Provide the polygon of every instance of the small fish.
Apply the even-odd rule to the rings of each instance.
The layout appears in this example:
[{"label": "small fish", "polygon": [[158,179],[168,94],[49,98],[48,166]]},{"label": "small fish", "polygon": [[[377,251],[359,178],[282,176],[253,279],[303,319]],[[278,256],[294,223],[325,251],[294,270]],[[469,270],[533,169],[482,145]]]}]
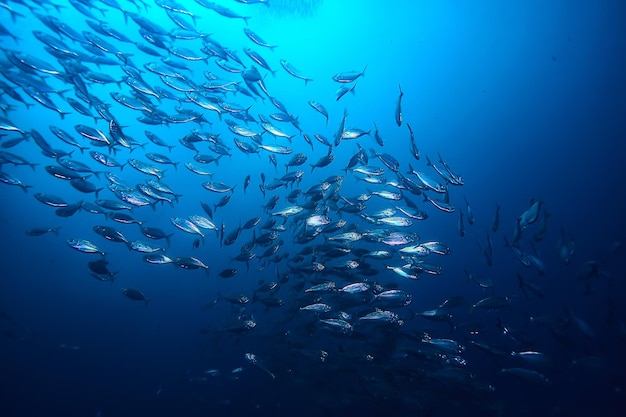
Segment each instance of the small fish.
[{"label": "small fish", "polygon": [[306,85],[307,85],[309,81],[313,81],[313,79],[305,76],[296,68],[290,63],[283,59],[280,62],[281,66],[285,69],[285,71],[294,77],[300,79],[304,80],[305,84]]},{"label": "small fish", "polygon": [[205,236],[195,223],[188,219],[175,216],[170,219],[173,225],[181,230],[191,234],[195,234],[200,235],[203,240]]},{"label": "small fish", "polygon": [[38,227],[29,229],[26,231],[26,235],[31,236],[40,236],[48,233],[52,233],[57,236],[58,236],[58,232],[61,227],[62,226],[57,226],[59,227],[48,228],[50,227]]},{"label": "small fish", "polygon": [[357,85],[357,82],[356,82],[349,87],[347,87],[342,85],[336,92],[336,101],[338,101],[344,96],[348,93],[353,93],[351,94],[355,95],[355,89]]},{"label": "small fish", "polygon": [[397,126],[401,126],[402,122],[402,114],[401,105],[403,94],[404,94],[402,90],[400,85],[398,85],[399,89],[399,94],[396,105],[395,112],[395,121],[397,125]]},{"label": "small fish", "polygon": [[330,154],[321,158],[314,164],[309,164],[311,167],[311,171],[312,173],[315,168],[319,168],[324,167],[332,163],[335,158],[335,156],[331,154]]},{"label": "small fish", "polygon": [[271,72],[274,77],[275,77],[276,73],[276,71],[272,69],[271,68],[267,62],[261,55],[254,51],[249,48],[244,48],[244,51],[249,58],[255,62],[260,66]]},{"label": "small fish", "polygon": [[458,232],[460,237],[464,237],[465,235],[465,228],[463,220],[463,212],[459,210]]},{"label": "small fish", "polygon": [[274,145],[264,145],[262,144],[257,147],[272,153],[287,155],[285,154],[290,154],[293,152],[291,148],[286,146]]},{"label": "small fish", "polygon": [[0,182],[10,185],[13,185],[21,187],[25,193],[27,193],[29,188],[33,187],[29,185],[25,185],[22,181],[10,174],[3,171],[0,171]]},{"label": "small fish", "polygon": [[329,319],[324,319],[319,321],[324,325],[326,329],[340,333],[348,335],[353,332],[353,326],[348,322],[344,320],[340,319]]},{"label": "small fish", "polygon": [[81,252],[86,253],[98,253],[105,257],[105,253],[99,249],[96,245],[89,241],[84,239],[79,239],[71,238],[67,240],[67,244],[71,247]]},{"label": "small fish", "polygon": [[229,268],[225,269],[223,269],[218,275],[223,278],[230,278],[234,277],[238,273],[237,269]]},{"label": "small fish", "polygon": [[505,296],[491,296],[482,299],[477,302],[471,306],[470,311],[471,313],[474,309],[479,308],[487,310],[498,310],[506,307],[510,305],[511,299]]},{"label": "small fish", "polygon": [[142,301],[145,303],[145,307],[147,307],[150,300],[151,299],[146,299],[146,298],[142,292],[136,289],[128,288],[122,288],[121,290],[124,295],[128,298],[135,301]]},{"label": "small fish", "polygon": [[304,209],[303,207],[299,206],[291,206],[273,213],[270,215],[274,216],[278,216],[287,217],[295,215],[303,211]]},{"label": "small fish", "polygon": [[326,126],[328,126],[329,117],[328,112],[324,106],[318,102],[316,101],[311,100],[307,102],[311,107],[324,116],[326,120]]},{"label": "small fish", "polygon": [[409,123],[406,124],[410,134],[410,147],[411,153],[416,160],[420,160],[420,154],[415,141],[415,137],[412,129]]},{"label": "small fish", "polygon": [[466,207],[467,218],[469,225],[473,225],[475,222],[475,218],[468,201],[466,196],[464,196]]},{"label": "small fish", "polygon": [[159,180],[164,176],[164,171],[152,165],[143,162],[132,158],[127,161],[132,167],[141,172],[146,174],[156,176]]},{"label": "small fish", "polygon": [[260,46],[269,48],[273,51],[277,46],[278,45],[272,45],[263,40],[261,37],[251,30],[247,28],[244,28],[243,30],[246,36],[256,44]]},{"label": "small fish", "polygon": [[497,202],[496,204],[496,208],[495,213],[492,224],[492,230],[494,233],[498,231],[499,230],[500,222],[500,206]]},{"label": "small fish", "polygon": [[333,75],[332,79],[337,82],[342,83],[350,83],[355,81],[360,77],[365,75],[365,71],[367,67],[367,65],[366,64],[362,72],[353,71],[342,73],[338,73],[334,75]]},{"label": "small fish", "polygon": [[173,260],[167,256],[163,254],[159,254],[153,253],[152,254],[148,254],[143,257],[144,261],[154,264],[164,264],[173,263]]},{"label": "small fish", "polygon": [[198,269],[204,269],[208,274],[209,266],[199,259],[194,257],[178,257],[173,259],[173,263],[177,266],[183,269],[193,270]]},{"label": "small fish", "polygon": [[331,307],[329,305],[322,303],[316,303],[301,307],[300,306],[300,310],[305,311],[310,311],[316,313],[326,313],[330,311],[331,311]]}]

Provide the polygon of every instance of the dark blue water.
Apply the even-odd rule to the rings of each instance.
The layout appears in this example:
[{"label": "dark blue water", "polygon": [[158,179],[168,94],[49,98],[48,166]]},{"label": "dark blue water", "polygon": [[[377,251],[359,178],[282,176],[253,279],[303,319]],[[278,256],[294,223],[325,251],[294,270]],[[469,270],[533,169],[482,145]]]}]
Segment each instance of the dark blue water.
[{"label": "dark blue water", "polygon": [[[444,2],[269,1],[269,6],[224,0],[217,3],[248,20],[225,16],[193,2],[111,1],[2,2],[2,126],[1,151],[23,158],[32,168],[2,153],[0,170],[6,183],[16,179],[29,188],[0,183],[2,232],[0,306],[0,398],[3,416],[342,415],[538,415],[571,416],[614,415],[624,407],[626,320],[624,306],[624,171],[625,7],[617,1],[582,5],[563,2],[472,3]],[[154,178],[129,166],[106,168],[88,155],[94,149],[125,164],[131,157],[165,170],[161,180],[179,195],[178,200],[125,211],[137,220],[172,235],[169,243],[144,236],[136,224],[123,224],[83,208],[64,218],[32,196],[36,193],[55,195],[70,203],[94,203],[97,198],[122,202],[110,189],[104,172],[114,173],[132,188]],[[262,128],[260,117],[279,112],[261,89],[256,96],[240,74],[223,71],[199,40],[175,39],[170,32],[178,27],[164,10],[169,7],[191,27],[236,54],[247,68],[257,67],[269,95],[279,100],[298,121],[301,131],[289,122],[269,121],[294,139],[276,138]],[[195,257],[210,267],[209,271],[150,264],[123,243],[109,241],[92,230],[95,225],[113,227],[129,241],[140,240],[163,248],[167,257]],[[171,217],[206,216],[200,201],[215,205],[226,194],[233,196],[225,206],[213,209],[213,223],[227,235],[251,218],[261,217],[261,224],[245,231],[229,246],[215,231],[203,230],[204,240],[174,227]],[[220,108],[222,114],[199,107],[144,66],[168,56],[189,69],[170,68]],[[138,70],[147,87],[161,87],[179,100],[136,93],[150,105],[144,113],[116,102],[109,93],[134,94],[123,66]],[[103,173],[85,175],[101,192],[85,194],[45,170],[70,158]],[[228,130],[227,119],[263,134],[256,144],[289,146],[291,155],[275,154],[276,168],[265,149],[249,155],[236,148],[233,139],[255,143]],[[429,216],[403,228],[377,223],[371,216],[380,209],[406,208],[411,201]],[[444,212],[423,198],[442,199],[446,196],[428,189],[408,191],[401,178],[419,182],[408,166],[445,185],[453,213]],[[178,141],[196,130],[216,136],[231,153],[207,165],[193,159],[198,154],[217,156],[206,142],[196,142],[197,153]],[[109,138],[111,117],[132,145],[97,146],[77,133],[77,124],[99,129]],[[329,151],[335,160],[323,168],[310,168],[330,150],[312,136],[319,133],[333,142],[346,110],[345,130],[356,128],[372,132],[355,140],[344,139]],[[348,223],[342,230],[303,239],[304,221],[315,213]],[[345,168],[361,146],[372,166],[385,169],[383,184],[366,183],[366,176]],[[285,166],[296,153],[306,154],[300,183],[269,190],[267,185],[285,174]],[[256,240],[249,265],[233,259],[242,247],[269,230],[260,228],[268,219],[276,219],[275,240],[266,246]],[[448,255],[431,254],[410,261],[400,248],[434,240],[451,248]],[[344,176],[317,200],[302,195],[290,203],[286,196],[297,187],[304,192],[335,175]],[[164,29],[159,48],[141,36],[134,12]],[[337,101],[335,74],[364,70],[351,92]],[[410,233],[417,241],[393,247],[370,237],[373,231]],[[32,31],[42,31],[67,45],[66,61],[52,55]],[[83,39],[96,28],[115,28],[133,43],[98,33],[102,65],[94,62],[98,46]],[[54,110],[44,107],[27,94],[38,79],[49,85]],[[412,296],[407,306],[384,305],[378,293],[397,288]],[[208,90],[206,71],[251,93]],[[94,279],[87,263],[105,258],[115,282]],[[440,158],[463,179],[463,185],[448,183],[427,164],[426,156],[445,172]],[[72,238],[89,240],[107,255],[81,253],[66,244]],[[334,258],[332,241],[349,230],[362,239],[340,245],[348,254]],[[66,130],[87,150],[83,152],[52,135],[50,125]],[[38,131],[54,150],[74,153],[57,161],[32,139]],[[204,120],[173,123],[178,107],[203,113]],[[353,329],[348,335],[333,330],[326,321],[342,313]],[[202,187],[209,180],[237,187],[231,193],[217,194]],[[378,309],[397,314],[391,322],[369,322],[365,317]],[[369,153],[371,148],[400,162],[398,174]],[[365,292],[351,295],[337,290],[354,281],[368,284]],[[276,75],[254,63],[243,49],[258,51]],[[244,123],[224,109],[235,105],[257,120]],[[312,294],[304,290],[325,281],[335,282],[336,290]],[[242,31],[247,26],[275,49],[255,45]],[[356,195],[370,195],[361,213],[350,213]],[[83,103],[96,118],[82,115],[69,105],[69,97]],[[332,309],[319,315],[300,308],[320,301]],[[291,76],[280,65],[281,58],[292,64],[309,82]],[[292,205],[304,210],[284,220],[272,214]],[[175,48],[185,48],[201,58],[198,62],[174,56]],[[91,82],[89,71],[111,75],[113,84]],[[164,154],[178,166],[149,161],[146,153]],[[401,127],[394,120],[400,85],[403,92]],[[371,250],[388,250],[392,258],[381,260],[363,256]],[[212,179],[189,171],[185,161],[212,172]],[[312,99],[326,106],[329,122],[307,103]],[[172,150],[149,142],[144,131],[159,135]],[[140,290],[148,303],[126,297],[122,289]],[[383,191],[402,193],[399,202],[370,194]],[[138,119],[159,113],[166,119],[151,125]],[[59,27],[65,21],[82,39],[74,40]],[[34,237],[26,232],[39,227],[60,229]],[[419,160],[411,154],[409,126],[413,129]],[[447,320],[427,319],[424,312],[437,309]],[[57,75],[43,73],[35,58],[58,71]],[[271,245],[279,245],[272,258],[258,260]],[[225,300],[232,294],[249,298],[243,305]],[[395,274],[390,267],[416,275],[415,281]],[[499,227],[494,231],[495,205],[501,205]],[[574,245],[569,260],[561,255],[564,244]],[[98,100],[106,105],[111,116],[95,111]],[[227,267],[238,270],[233,278],[219,276]],[[501,300],[505,304],[483,309],[480,303]],[[274,195],[280,198],[274,209],[263,209]],[[88,95],[81,100],[78,81],[84,81]],[[349,259],[358,264],[353,270],[338,266]],[[254,328],[236,331],[247,319],[255,323]],[[539,216],[526,222],[534,202]],[[373,140],[376,125],[385,146]],[[136,43],[152,48],[154,56],[140,50]],[[56,31],[42,23],[55,17]],[[459,301],[456,306],[440,307],[447,299]],[[439,276],[423,270],[440,266]],[[314,261],[325,271],[310,271]]]}]

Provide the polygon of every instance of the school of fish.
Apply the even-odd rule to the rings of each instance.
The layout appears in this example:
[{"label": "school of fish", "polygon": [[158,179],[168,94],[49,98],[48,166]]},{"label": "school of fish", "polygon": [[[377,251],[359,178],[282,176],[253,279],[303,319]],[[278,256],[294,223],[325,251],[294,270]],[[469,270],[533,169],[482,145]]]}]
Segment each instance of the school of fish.
[{"label": "school of fish", "polygon": [[[242,366],[256,368],[271,380],[296,377],[298,366],[283,358],[298,356],[307,366],[363,373],[364,392],[403,395],[428,380],[444,386],[465,385],[477,393],[476,402],[498,390],[498,381],[513,377],[533,386],[550,387],[554,375],[572,365],[561,363],[556,351],[544,351],[498,317],[521,299],[532,302],[546,299],[541,280],[550,275],[536,246],[543,245],[551,215],[541,198],[532,200],[528,207],[510,208],[520,213],[512,224],[500,225],[500,205],[496,204],[486,233],[470,229],[476,222],[468,197],[463,194],[464,179],[443,156],[421,155],[418,134],[401,105],[405,96],[401,84],[394,92],[397,104],[366,126],[352,126],[349,99],[367,79],[368,63],[334,70],[337,94],[312,99],[315,81],[305,69],[280,54],[279,40],[267,40],[255,30],[254,20],[232,7],[272,7],[268,1],[177,2],[173,0],[85,0],[55,1],[14,0],[1,2],[0,153],[0,182],[33,195],[36,202],[50,207],[50,215],[25,233],[31,236],[56,235],[58,243],[85,255],[85,275],[109,283],[126,298],[157,310],[160,301],[143,288],[125,288],[123,263],[108,253],[113,245],[123,245],[137,254],[132,259],[182,274],[197,273],[210,280],[242,280],[245,290],[228,294],[207,294],[207,305],[232,304],[230,321],[210,330],[221,337],[236,338],[251,351],[242,356]],[[452,294],[428,305],[414,303],[428,279],[453,280],[443,267],[455,257],[455,248],[430,231],[417,233],[433,215],[444,216],[460,236],[478,235],[475,257],[484,257],[484,270],[467,270],[463,280],[482,289],[484,297],[469,300]],[[528,326],[547,327],[555,337],[572,332],[590,340],[596,337],[594,330],[575,310],[566,309],[562,314],[543,316],[528,312]],[[512,266],[510,278],[518,283],[517,292],[503,294],[488,273],[502,240],[520,264]],[[200,30],[201,14],[218,14],[224,25],[237,25],[250,46],[238,51],[221,42],[219,27]],[[559,241],[544,245],[543,251],[556,249],[564,264],[571,264],[575,255],[575,239],[562,227]],[[574,274],[587,290],[603,275],[601,261],[589,260]],[[469,349],[495,358],[499,364],[498,374],[484,375],[465,357]],[[240,369],[191,370],[188,382],[200,384],[222,376],[239,377]],[[66,235],[59,221],[75,216],[94,219],[81,234]],[[49,190],[20,178],[28,171],[58,179],[58,185]],[[298,95],[283,98],[272,95],[272,84],[292,80]],[[278,345],[273,352],[253,352],[256,337],[270,337]],[[46,120],[28,120],[20,116],[35,107],[50,114]],[[345,103],[341,114],[329,114],[322,100]],[[301,118],[288,109],[296,99],[311,111]],[[66,22],[62,16],[67,7],[82,15],[84,22]],[[392,117],[398,131],[380,133],[378,124]],[[385,152],[388,141],[402,142],[402,156]],[[105,16],[122,14],[125,26],[111,27]],[[39,149],[47,162],[41,165],[31,156],[32,149]],[[159,223],[143,221],[150,213],[164,213]],[[481,336],[493,332],[503,335],[500,344]],[[176,210],[182,202],[197,207],[194,213]],[[232,206],[245,207],[233,223]],[[464,197],[464,205],[453,204],[453,193]],[[264,169],[250,170],[248,161],[257,161]],[[16,28],[29,20],[38,24],[29,29]],[[84,197],[77,201],[68,199],[75,189]],[[2,188],[3,199],[10,200],[12,189]],[[38,48],[19,48],[27,39]],[[140,183],[128,182],[138,174],[144,178]],[[221,173],[232,167],[238,175]]]}]

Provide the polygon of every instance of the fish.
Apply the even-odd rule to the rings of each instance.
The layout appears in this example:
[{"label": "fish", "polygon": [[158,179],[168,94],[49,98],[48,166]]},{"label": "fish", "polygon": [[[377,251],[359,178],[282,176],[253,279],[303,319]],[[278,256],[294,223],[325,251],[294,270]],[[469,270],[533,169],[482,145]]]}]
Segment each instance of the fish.
[{"label": "fish", "polygon": [[468,223],[469,225],[473,225],[475,222],[475,218],[472,210],[470,206],[466,196],[464,196],[464,198],[466,205],[466,210]]},{"label": "fish", "polygon": [[575,242],[573,238],[566,235],[565,229],[562,226],[560,230],[560,235],[559,239],[557,243],[557,249],[560,257],[562,261],[565,265],[569,265],[575,250]]},{"label": "fish", "polygon": [[539,200],[532,203],[530,208],[520,215],[518,219],[519,227],[523,230],[527,228],[530,225],[536,222],[539,217],[540,211],[543,203]]},{"label": "fish", "polygon": [[500,225],[500,211],[501,207],[497,202],[494,217],[492,223],[492,230],[495,234],[499,229]]},{"label": "fish", "polygon": [[313,81],[313,79],[309,77],[304,76],[302,73],[289,62],[287,60],[281,59],[280,62],[281,66],[285,69],[285,71],[294,77],[302,80],[306,83],[304,84],[307,85],[309,81]]},{"label": "fish", "polygon": [[410,148],[411,154],[414,158],[415,160],[419,160],[420,158],[420,153],[417,147],[415,139],[414,133],[409,123],[406,123],[410,136]]},{"label": "fish", "polygon": [[29,188],[33,188],[33,186],[24,184],[21,180],[11,174],[8,173],[0,170],[0,182],[5,183],[3,184],[18,186],[26,193],[27,193]]},{"label": "fish", "polygon": [[200,236],[203,240],[205,236],[195,223],[188,219],[176,216],[170,218],[173,225],[185,232],[192,234],[196,234]]},{"label": "fish", "polygon": [[37,227],[29,229],[24,233],[29,236],[41,236],[48,233],[52,233],[56,236],[60,235],[59,234],[58,231],[60,230],[61,226],[56,226],[58,227]]},{"label": "fish", "polygon": [[128,298],[135,301],[143,301],[145,305],[145,307],[147,307],[150,300],[146,298],[144,294],[139,290],[131,288],[122,288],[121,290],[124,295]]},{"label": "fish", "polygon": [[365,65],[365,66],[361,72],[353,71],[335,74],[332,78],[335,81],[339,83],[350,83],[355,81],[360,77],[364,76],[365,74],[365,70],[367,69],[367,65]]},{"label": "fish", "polygon": [[511,301],[510,297],[506,296],[491,296],[482,299],[478,301],[471,306],[470,311],[471,312],[477,308],[488,310],[498,310],[506,307],[510,305]]},{"label": "fish", "polygon": [[173,263],[180,268],[185,269],[191,270],[200,269],[204,269],[208,275],[210,267],[203,262],[199,259],[195,257],[177,257],[173,259]]},{"label": "fish", "polygon": [[348,93],[353,93],[351,94],[355,95],[356,87],[358,83],[354,81],[353,85],[347,86],[342,85],[336,92],[336,101],[338,101]]},{"label": "fish", "polygon": [[311,171],[312,173],[315,168],[321,168],[327,166],[333,162],[335,158],[335,156],[331,154],[329,154],[325,156],[320,158],[317,162],[313,164],[309,164],[311,167]]},{"label": "fish", "polygon": [[146,157],[154,162],[162,164],[168,164],[174,166],[175,170],[177,167],[180,162],[175,162],[165,155],[164,155],[157,153],[146,153],[145,155]]},{"label": "fish", "polygon": [[328,112],[324,106],[320,103],[316,101],[312,100],[309,100],[308,103],[312,108],[325,117],[326,122],[326,126],[328,126],[329,116]]},{"label": "fish", "polygon": [[244,16],[237,13],[233,11],[228,8],[206,0],[195,0],[199,5],[215,12],[222,16],[232,19],[240,19],[244,20],[244,21],[247,26],[248,20],[252,17],[248,16]]},{"label": "fish", "polygon": [[97,279],[103,281],[108,281],[112,283],[114,282],[119,271],[111,272],[108,267],[109,262],[104,259],[100,259],[95,261],[88,261],[88,268],[92,274],[94,274]]},{"label": "fish", "polygon": [[459,236],[464,237],[465,235],[465,228],[463,218],[463,212],[461,211],[459,211],[459,215],[458,228]]},{"label": "fish", "polygon": [[114,228],[107,226],[103,226],[97,225],[92,228],[94,232],[100,235],[106,239],[110,241],[116,242],[120,242],[128,244],[129,242],[123,234],[119,231]]},{"label": "fish", "polygon": [[332,310],[331,306],[328,305],[323,303],[315,303],[306,306],[300,307],[301,312],[302,311],[310,311],[318,314],[327,313],[331,311]]},{"label": "fish", "polygon": [[260,144],[262,145],[258,145],[258,147],[269,152],[277,154],[285,155],[290,154],[293,152],[292,148],[286,146],[274,145],[266,145]]},{"label": "fish", "polygon": [[69,133],[64,130],[52,125],[49,127],[52,133],[64,142],[72,146],[76,147],[83,153],[89,147],[84,147],[73,138]]},{"label": "fish", "polygon": [[249,48],[244,48],[244,51],[249,58],[263,68],[269,71],[270,71],[275,78],[276,72],[276,71],[272,69],[264,58],[258,53]]},{"label": "fish", "polygon": [[335,332],[348,335],[352,334],[353,330],[353,326],[348,322],[341,319],[337,319],[332,318],[328,319],[323,319],[319,321],[325,328]]},{"label": "fish", "polygon": [[273,45],[268,43],[265,41],[258,35],[254,32],[248,28],[244,28],[243,30],[245,35],[253,42],[258,45],[264,47],[268,48],[273,51],[277,46],[278,45]]},{"label": "fish", "polygon": [[102,251],[94,244],[88,240],[84,239],[69,238],[66,241],[69,246],[81,252],[86,253],[98,253],[103,256],[107,255]]},{"label": "fish", "polygon": [[231,187],[223,183],[214,181],[212,181],[208,182],[202,183],[202,186],[206,189],[213,192],[218,193],[229,193],[227,192],[233,193],[235,189],[237,186],[237,184]]},{"label": "fish", "polygon": [[402,125],[402,111],[401,106],[402,98],[404,94],[400,85],[398,85],[399,89],[399,94],[396,105],[395,112],[395,121],[398,127]]}]

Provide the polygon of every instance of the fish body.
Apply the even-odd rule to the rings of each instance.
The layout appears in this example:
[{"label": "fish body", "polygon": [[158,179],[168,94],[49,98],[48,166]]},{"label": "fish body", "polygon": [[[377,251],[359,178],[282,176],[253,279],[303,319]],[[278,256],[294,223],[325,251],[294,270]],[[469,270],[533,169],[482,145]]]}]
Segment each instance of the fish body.
[{"label": "fish body", "polygon": [[360,77],[364,76],[367,66],[367,64],[361,72],[356,71],[352,71],[340,73],[333,75],[332,79],[337,82],[340,83],[350,83],[355,81]]},{"label": "fish body", "polygon": [[313,81],[313,79],[305,76],[296,68],[289,62],[286,60],[282,59],[280,62],[281,66],[285,69],[285,71],[294,77],[303,80],[306,86],[309,81]]},{"label": "fish body", "polygon": [[326,120],[326,126],[328,126],[329,115],[327,110],[326,109],[322,104],[316,101],[312,100],[308,101],[308,103],[311,107],[324,116]]},{"label": "fish body", "polygon": [[89,241],[84,239],[79,239],[71,238],[67,240],[67,244],[71,247],[81,252],[86,253],[98,253],[105,257],[105,253],[99,249],[96,245]]},{"label": "fish body", "polygon": [[122,288],[122,293],[128,298],[135,301],[142,301],[144,302],[146,307],[147,307],[149,301],[142,292],[136,289],[128,288]]},{"label": "fish body", "polygon": [[402,111],[401,106],[402,102],[402,98],[404,94],[402,90],[400,85],[398,85],[399,89],[399,94],[396,105],[395,112],[395,121],[397,125],[397,126],[401,126],[402,122]]},{"label": "fish body", "polygon": [[28,192],[28,189],[33,187],[29,185],[26,185],[19,179],[11,174],[8,173],[3,171],[0,171],[0,182],[4,183],[4,184],[17,186],[21,187],[24,192]]},{"label": "fish body", "polygon": [[200,236],[204,239],[205,236],[195,223],[188,219],[176,216],[171,218],[172,224],[181,230],[191,234],[196,234]]},{"label": "fish body", "polygon": [[244,28],[243,30],[246,36],[257,45],[268,48],[272,50],[278,46],[270,44],[254,32],[248,28]]}]

